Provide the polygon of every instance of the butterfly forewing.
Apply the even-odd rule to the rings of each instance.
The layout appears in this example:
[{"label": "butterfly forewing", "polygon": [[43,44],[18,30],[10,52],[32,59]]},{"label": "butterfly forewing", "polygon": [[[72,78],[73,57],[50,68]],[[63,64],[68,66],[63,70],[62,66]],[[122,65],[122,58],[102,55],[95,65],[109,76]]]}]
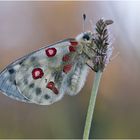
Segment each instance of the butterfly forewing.
[{"label": "butterfly forewing", "polygon": [[63,97],[64,93],[63,83],[66,76],[66,73],[62,70],[65,68],[64,61],[64,56],[68,55],[70,52],[70,48],[69,50],[70,45],[70,41],[68,40],[49,47],[47,47],[36,52],[30,55],[23,61],[22,62],[20,68],[17,70],[15,78],[17,86],[22,95],[23,95],[32,102],[39,104],[43,104],[47,105],[57,101]]}]

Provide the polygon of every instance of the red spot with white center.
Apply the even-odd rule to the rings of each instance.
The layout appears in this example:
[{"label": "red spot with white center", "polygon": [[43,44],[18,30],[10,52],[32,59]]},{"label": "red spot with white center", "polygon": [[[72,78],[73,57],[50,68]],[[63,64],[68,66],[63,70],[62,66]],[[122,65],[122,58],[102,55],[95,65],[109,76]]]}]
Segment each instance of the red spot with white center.
[{"label": "red spot with white center", "polygon": [[63,72],[67,74],[72,68],[72,65],[70,64],[68,64],[63,67]]},{"label": "red spot with white center", "polygon": [[32,75],[33,79],[37,79],[42,78],[44,74],[42,69],[40,68],[35,68],[34,70],[33,68]]},{"label": "red spot with white center", "polygon": [[56,55],[57,51],[55,48],[49,48],[45,50],[46,54],[48,57],[52,57]]},{"label": "red spot with white center", "polygon": [[50,81],[52,82],[50,82],[47,84],[47,88],[51,89],[51,91],[54,87],[54,82]]},{"label": "red spot with white center", "polygon": [[70,60],[70,56],[67,54],[63,56],[62,61],[66,62]]},{"label": "red spot with white center", "polygon": [[58,90],[55,86],[54,82],[50,81],[47,85],[46,87],[53,91],[55,94],[58,94]]}]

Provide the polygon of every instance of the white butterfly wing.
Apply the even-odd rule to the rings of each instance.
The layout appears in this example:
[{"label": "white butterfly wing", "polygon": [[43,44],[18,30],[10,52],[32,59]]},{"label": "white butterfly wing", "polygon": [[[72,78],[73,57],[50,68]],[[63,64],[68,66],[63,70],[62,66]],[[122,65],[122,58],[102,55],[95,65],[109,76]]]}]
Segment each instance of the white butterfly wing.
[{"label": "white butterfly wing", "polygon": [[[70,52],[70,40],[67,40],[60,42],[48,47],[43,48],[28,55],[18,60],[7,67],[0,75],[0,89],[8,96],[21,101],[28,102],[32,102],[38,104],[44,105],[48,105],[53,103],[59,100],[63,97],[64,93],[64,87],[62,88],[63,83],[66,76],[67,75],[63,72],[62,61],[64,55]],[[12,79],[11,82],[10,81],[9,83],[10,79]]]},{"label": "white butterfly wing", "polygon": [[[14,66],[12,65],[17,65],[18,66],[15,62],[15,64],[14,63],[10,65],[6,68],[0,73],[0,91],[7,96],[11,97],[12,98],[20,101],[27,102],[29,103],[30,101],[21,94],[16,85],[15,77],[16,73],[15,72],[18,67],[15,67],[15,69],[11,68]],[[18,59],[18,62],[22,61],[23,57],[20,61]]]},{"label": "white butterfly wing", "polygon": [[[63,85],[63,80],[65,77],[65,75],[62,70],[63,70],[62,63],[62,59],[65,54],[69,53],[69,49],[70,43],[69,41],[65,41],[40,50],[34,53],[24,60],[16,74],[16,80],[18,88],[24,96],[28,98],[31,101],[38,104],[44,105],[48,105],[53,103],[59,100],[63,97],[64,93],[62,85]],[[39,76],[39,78],[37,77],[33,77],[35,76]],[[47,53],[48,50],[48,55]],[[52,88],[50,87],[53,86]]]}]

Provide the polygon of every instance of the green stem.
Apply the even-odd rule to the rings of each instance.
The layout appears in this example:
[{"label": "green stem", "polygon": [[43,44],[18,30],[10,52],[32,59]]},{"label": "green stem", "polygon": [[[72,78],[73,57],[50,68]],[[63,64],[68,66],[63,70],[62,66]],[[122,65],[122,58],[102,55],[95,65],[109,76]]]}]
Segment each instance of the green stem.
[{"label": "green stem", "polygon": [[84,130],[83,139],[88,139],[89,137],[90,130],[91,126],[92,119],[95,106],[96,98],[99,86],[100,81],[102,74],[102,72],[100,71],[96,73],[95,76],[92,89],[90,100],[88,108],[87,116],[86,119],[85,126]]}]

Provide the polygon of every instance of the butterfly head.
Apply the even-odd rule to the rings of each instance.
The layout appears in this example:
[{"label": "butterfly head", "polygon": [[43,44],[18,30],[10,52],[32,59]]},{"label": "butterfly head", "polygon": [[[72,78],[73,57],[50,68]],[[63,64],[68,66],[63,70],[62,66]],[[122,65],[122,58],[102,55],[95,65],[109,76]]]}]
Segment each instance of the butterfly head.
[{"label": "butterfly head", "polygon": [[88,41],[93,40],[93,36],[92,32],[88,31],[90,32],[85,32],[83,35],[82,39],[85,41]]},{"label": "butterfly head", "polygon": [[81,43],[85,43],[93,41],[93,33],[91,31],[87,31],[87,32],[82,33],[77,36],[76,39],[77,40],[81,42]]}]

